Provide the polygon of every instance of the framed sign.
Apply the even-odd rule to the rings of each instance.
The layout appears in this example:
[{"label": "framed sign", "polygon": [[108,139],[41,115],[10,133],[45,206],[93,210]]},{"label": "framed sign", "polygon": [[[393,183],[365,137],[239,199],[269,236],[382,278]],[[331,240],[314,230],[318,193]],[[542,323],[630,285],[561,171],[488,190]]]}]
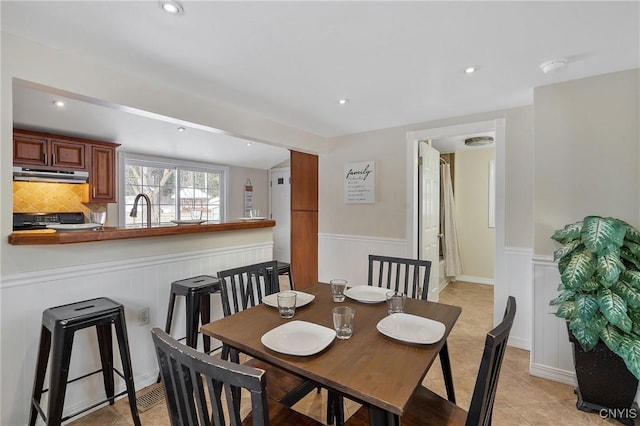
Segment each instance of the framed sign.
[{"label": "framed sign", "polygon": [[365,161],[363,162],[349,162],[344,164],[344,200],[345,204],[368,204],[375,203],[375,161]]}]

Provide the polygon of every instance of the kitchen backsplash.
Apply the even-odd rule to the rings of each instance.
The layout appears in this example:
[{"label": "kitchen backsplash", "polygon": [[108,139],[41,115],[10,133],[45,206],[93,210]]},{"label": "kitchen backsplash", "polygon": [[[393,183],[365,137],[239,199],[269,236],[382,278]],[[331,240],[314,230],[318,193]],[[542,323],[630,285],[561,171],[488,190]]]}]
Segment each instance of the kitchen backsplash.
[{"label": "kitchen backsplash", "polygon": [[83,184],[46,183],[36,182],[21,182],[13,181],[13,211],[23,213],[48,212],[82,212],[86,215],[92,211],[106,211],[106,204],[85,204],[81,203]]}]

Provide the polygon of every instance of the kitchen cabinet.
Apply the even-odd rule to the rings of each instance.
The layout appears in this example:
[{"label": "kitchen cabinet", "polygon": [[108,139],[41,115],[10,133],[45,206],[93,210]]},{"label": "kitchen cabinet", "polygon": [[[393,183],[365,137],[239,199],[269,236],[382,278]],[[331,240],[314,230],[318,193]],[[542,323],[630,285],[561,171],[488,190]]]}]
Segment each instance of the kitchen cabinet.
[{"label": "kitchen cabinet", "polygon": [[89,202],[112,203],[116,202],[115,177],[115,146],[97,145],[90,145],[91,165],[89,172],[89,183],[83,197],[83,202]]},{"label": "kitchen cabinet", "polygon": [[43,169],[68,170],[87,170],[86,153],[86,144],[70,140],[54,138],[47,134],[36,132],[28,132],[14,131],[13,148],[13,162],[15,166],[35,167]]},{"label": "kitchen cabinet", "polygon": [[70,171],[83,170],[89,173],[88,183],[83,192],[82,203],[116,203],[116,160],[115,151],[119,144],[114,143],[32,131],[20,129],[14,129],[13,146],[13,166],[29,167],[45,170],[66,170]]}]

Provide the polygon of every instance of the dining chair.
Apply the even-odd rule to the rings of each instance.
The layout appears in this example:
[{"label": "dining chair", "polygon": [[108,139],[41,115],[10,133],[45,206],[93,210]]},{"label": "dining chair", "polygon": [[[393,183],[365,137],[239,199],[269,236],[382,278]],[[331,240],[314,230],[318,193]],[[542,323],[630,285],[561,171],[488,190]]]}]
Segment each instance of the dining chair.
[{"label": "dining chair", "polygon": [[[412,426],[442,426],[446,425],[483,426],[491,426],[492,414],[497,386],[502,363],[506,349],[509,335],[516,313],[516,301],[513,296],[509,296],[507,302],[504,316],[502,322],[489,332],[486,337],[483,353],[468,412],[467,411],[423,386],[418,387],[400,420],[400,424]],[[369,425],[368,407],[363,406],[346,422],[344,426],[362,426]]]},{"label": "dining chair", "polygon": [[[151,332],[158,360],[170,422],[174,426],[185,426],[206,425],[225,426],[227,417],[231,426],[248,425],[258,426],[271,424],[278,425],[320,425],[322,424],[274,400],[267,398],[266,391],[268,378],[262,370],[215,358],[181,343],[156,326]],[[235,400],[239,394],[238,389],[245,389],[250,393],[251,411],[245,419],[241,419],[240,404]]]},{"label": "dining chair", "polygon": [[[278,268],[277,261],[269,261],[255,264],[219,271],[218,276],[221,281],[221,293],[224,317],[232,315],[261,303],[264,296],[279,292]],[[288,406],[292,406],[314,389],[319,388],[317,384],[306,381],[275,366],[252,357],[244,363],[244,365],[265,370],[269,379],[269,385],[267,389],[267,396]],[[239,357],[237,351],[231,351],[228,346],[223,345],[222,359],[230,359],[234,362],[239,362]],[[328,423],[331,424],[334,413],[330,395],[327,413]],[[334,408],[339,411],[339,406]]]},{"label": "dining chair", "polygon": [[[402,292],[411,298],[427,300],[429,292],[429,281],[431,269],[431,261],[376,255],[369,255],[368,280],[368,285],[380,287]],[[445,341],[439,355],[448,398],[452,403],[456,401],[447,342]]]}]

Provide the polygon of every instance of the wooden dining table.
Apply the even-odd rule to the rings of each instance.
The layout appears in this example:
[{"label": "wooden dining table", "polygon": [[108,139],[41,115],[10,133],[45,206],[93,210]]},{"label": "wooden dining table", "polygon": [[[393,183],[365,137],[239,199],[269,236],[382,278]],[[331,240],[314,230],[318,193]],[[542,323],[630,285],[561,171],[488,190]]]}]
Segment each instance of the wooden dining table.
[{"label": "wooden dining table", "polygon": [[[406,299],[405,312],[438,321],[445,325],[444,337],[436,343],[426,344],[407,343],[386,336],[377,330],[377,323],[388,315],[385,303],[363,303],[347,298],[342,302],[333,302],[329,284],[319,283],[303,291],[315,295],[314,300],[305,306],[297,308],[293,319],[281,319],[276,308],[262,304],[202,326],[201,330],[203,334],[216,338],[233,349],[272,364],[368,406],[372,426],[397,424],[414,392],[421,383],[438,354],[461,313],[460,307],[414,299]],[[336,339],[321,352],[307,356],[289,355],[271,350],[261,342],[261,337],[269,331],[289,321],[297,320],[310,322],[333,329],[332,309],[337,306],[352,306],[355,310],[354,333],[350,339],[342,340]]]}]

